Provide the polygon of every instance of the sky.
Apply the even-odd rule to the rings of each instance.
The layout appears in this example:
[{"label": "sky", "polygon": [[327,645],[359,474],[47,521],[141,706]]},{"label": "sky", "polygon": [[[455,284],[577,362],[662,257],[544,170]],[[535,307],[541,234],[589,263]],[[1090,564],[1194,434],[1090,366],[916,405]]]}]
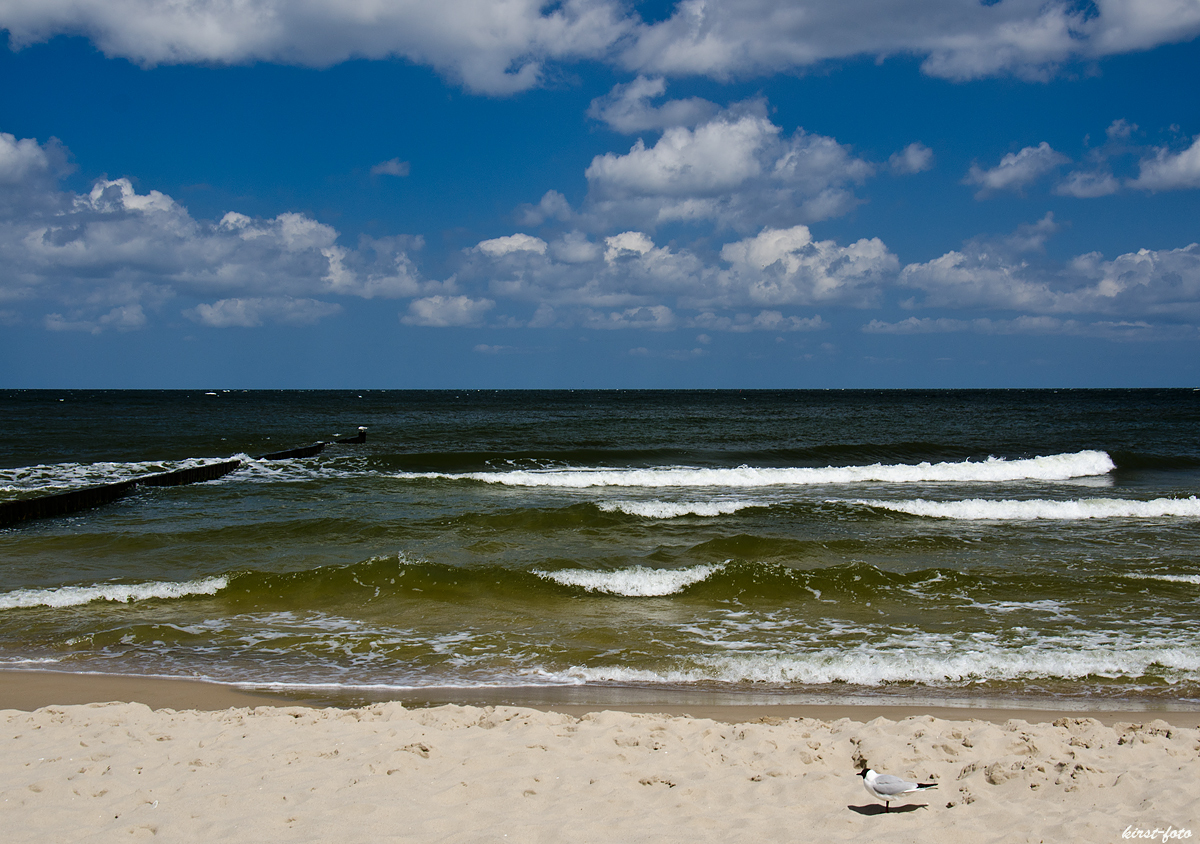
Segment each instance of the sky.
[{"label": "sky", "polygon": [[0,388],[947,388],[1200,387],[1200,0],[691,0],[647,2],[608,0],[303,0],[0,0]]}]

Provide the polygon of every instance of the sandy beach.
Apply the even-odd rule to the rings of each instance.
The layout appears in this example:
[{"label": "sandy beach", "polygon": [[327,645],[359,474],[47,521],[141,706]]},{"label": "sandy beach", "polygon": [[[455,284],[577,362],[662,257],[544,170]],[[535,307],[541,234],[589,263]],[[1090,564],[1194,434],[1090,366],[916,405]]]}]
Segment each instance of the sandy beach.
[{"label": "sandy beach", "polygon": [[[352,709],[300,706],[206,684],[5,672],[0,714],[0,817],[6,842],[158,840],[175,841],[321,841],[580,842],[607,841],[885,841],[889,842],[1186,840],[1200,831],[1195,795],[1200,776],[1200,735],[1193,712],[1070,714],[1028,711],[1023,719],[993,710],[882,715],[864,707],[822,708],[819,717],[786,717],[769,707],[692,712],[552,711],[522,707],[444,705],[418,709],[393,702]],[[890,774],[939,785],[886,812],[864,789],[856,771],[864,763]],[[118,702],[78,702],[106,693],[125,699]],[[46,694],[68,703],[46,704]]]}]

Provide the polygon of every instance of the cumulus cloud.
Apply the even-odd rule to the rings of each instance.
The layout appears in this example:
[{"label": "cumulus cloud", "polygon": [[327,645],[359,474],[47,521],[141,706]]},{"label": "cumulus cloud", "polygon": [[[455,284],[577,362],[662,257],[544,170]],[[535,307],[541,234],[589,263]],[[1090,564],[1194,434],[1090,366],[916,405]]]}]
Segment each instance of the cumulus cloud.
[{"label": "cumulus cloud", "polygon": [[[709,311],[700,314],[690,320],[689,327],[700,328],[707,330],[741,333],[760,331],[775,332],[799,332],[827,330],[830,326],[819,314],[812,317],[784,316],[779,310],[762,310],[758,314],[738,313],[731,315],[718,315]],[[697,338],[703,343],[709,340]]]},{"label": "cumulus cloud", "polygon": [[610,153],[595,157],[585,173],[589,186],[586,208],[596,226],[630,225],[649,230],[670,222],[704,222],[746,233],[768,225],[790,225],[843,215],[860,202],[851,189],[874,173],[873,165],[852,155],[848,148],[829,137],[797,131],[789,138],[765,116],[763,102],[743,103],[692,129],[683,126],[669,127],[651,147],[640,138],[626,155]]},{"label": "cumulus cloud", "polygon": [[1025,147],[1018,152],[1005,155],[998,166],[985,170],[974,163],[962,183],[980,185],[980,189],[975,195],[975,199],[983,199],[999,191],[1008,190],[1018,191],[1071,159],[1052,149],[1046,141],[1035,147]]},{"label": "cumulus cloud", "polygon": [[763,230],[754,236],[724,244],[718,260],[707,260],[690,250],[658,245],[648,233],[631,229],[593,243],[577,232],[546,244],[544,249],[483,249],[483,243],[465,251],[459,280],[486,284],[491,298],[530,302],[537,310],[525,324],[531,327],[648,328],[663,330],[685,326],[722,331],[811,331],[827,327],[819,316],[786,314],[783,309],[821,304],[859,307],[878,302],[883,288],[899,267],[897,260],[878,239],[863,239],[844,247],[830,240],[815,240],[806,226]]},{"label": "cumulus cloud", "polygon": [[186,317],[206,326],[215,328],[236,327],[257,327],[268,321],[292,325],[309,325],[340,311],[341,305],[310,299],[296,299],[288,297],[255,297],[222,299],[210,304],[203,303],[183,312]]},{"label": "cumulus cloud", "polygon": [[323,67],[353,58],[379,59],[400,58],[432,68],[476,91],[502,95],[536,86],[548,76],[548,64],[603,60],[649,77],[700,75],[721,79],[790,71],[837,59],[909,55],[923,58],[923,72],[956,81],[1003,74],[1044,80],[1062,63],[1089,60],[1192,39],[1200,32],[1200,9],[1191,0],[1100,0],[1085,4],[1056,0],[1011,0],[987,4],[969,0],[938,3],[911,0],[680,0],[669,18],[647,26],[627,4],[613,0],[571,0],[550,4],[535,0],[445,0],[435,3],[310,0],[301,4],[269,1],[147,3],[142,0],[1,0],[0,23],[16,48],[61,34],[85,35],[109,57],[124,57],[142,65],[189,63],[245,64],[264,61]]},{"label": "cumulus cloud", "polygon": [[1139,190],[1159,191],[1200,188],[1200,136],[1198,136],[1190,147],[1178,153],[1172,153],[1164,147],[1156,149],[1154,156],[1141,161],[1138,178],[1127,181],[1128,186]]},{"label": "cumulus cloud", "polygon": [[653,305],[626,309],[618,312],[604,312],[589,310],[585,312],[582,322],[583,327],[595,329],[630,329],[673,330],[677,325],[675,313],[666,305]]},{"label": "cumulus cloud", "polygon": [[923,292],[923,300],[909,302],[912,307],[1002,309],[1038,314],[1085,313],[1196,319],[1200,314],[1200,244],[1175,249],[1147,250],[1122,254],[1109,262],[1099,252],[1081,255],[1062,266],[1026,259],[1014,245],[1028,240],[1019,234],[1005,241],[977,240],[928,262],[909,264],[900,271],[897,284]]},{"label": "cumulus cloud", "polygon": [[433,327],[455,327],[475,325],[479,324],[487,312],[495,306],[495,302],[489,299],[473,299],[465,295],[453,296],[437,295],[415,300],[409,304],[408,313],[401,316],[401,322],[410,325]]},{"label": "cumulus cloud", "polygon": [[339,312],[339,307],[312,297],[338,296],[398,298],[452,292],[453,283],[422,280],[409,254],[421,245],[419,238],[362,238],[354,250],[339,244],[337,230],[303,214],[287,212],[271,218],[255,218],[231,210],[216,221],[198,220],[170,196],[155,190],[139,193],[128,178],[97,180],[84,195],[59,189],[57,180],[64,172],[65,151],[57,144],[0,135],[0,178],[5,184],[0,205],[0,301],[49,301],[55,309],[44,323],[53,330],[135,329],[173,300],[193,300],[187,315],[205,325],[254,325],[269,321],[301,325]]},{"label": "cumulus cloud", "polygon": [[370,169],[370,175],[390,175],[400,177],[407,177],[410,173],[410,163],[406,161],[400,161],[398,157],[374,165]]},{"label": "cumulus cloud", "polygon": [[33,177],[48,173],[53,169],[54,148],[48,145],[45,149],[34,139],[17,139],[14,135],[7,133],[0,133],[0,185],[18,185],[29,180]]},{"label": "cumulus cloud", "polygon": [[1066,178],[1055,187],[1054,193],[1079,198],[1094,198],[1110,195],[1117,192],[1120,188],[1120,182],[1108,170],[1097,170],[1095,171],[1074,171],[1068,174]]},{"label": "cumulus cloud", "polygon": [[888,163],[893,172],[900,174],[914,174],[932,169],[934,162],[934,155],[932,149],[919,142],[915,142],[889,157]]},{"label": "cumulus cloud", "polygon": [[1044,79],[1063,63],[1097,58],[1190,39],[1200,33],[1200,8],[1184,0],[1101,0],[1086,4],[1032,0],[1006,0],[1002,3],[956,2],[930,4],[921,0],[847,0],[833,4],[814,0],[719,0],[681,0],[668,20],[640,28],[636,39],[621,54],[625,66],[643,73],[674,75],[699,74],[720,78],[773,73],[853,56],[915,55],[923,57],[922,70],[929,75],[955,80],[1010,74],[1029,79]]},{"label": "cumulus cloud", "polygon": [[547,248],[547,243],[539,238],[520,233],[513,235],[482,241],[475,248],[492,257],[501,257],[516,252],[532,252],[538,254],[544,254]]},{"label": "cumulus cloud", "polygon": [[834,303],[864,306],[876,301],[886,277],[898,268],[898,260],[878,238],[862,239],[844,247],[832,241],[815,241],[806,226],[797,226],[787,229],[765,229],[756,236],[724,245],[720,256],[729,263],[729,269],[718,275],[719,299],[730,303],[747,302],[766,305]]},{"label": "cumulus cloud", "polygon": [[59,313],[49,313],[44,318],[43,323],[47,330],[56,331],[82,331],[97,335],[107,328],[112,328],[119,331],[128,331],[140,329],[146,324],[146,318],[141,306],[135,304],[116,307],[95,319],[89,319],[79,316],[82,312],[78,311],[71,317],[65,317]]},{"label": "cumulus cloud", "polygon": [[619,132],[630,134],[650,130],[660,130],[677,126],[693,126],[709,119],[719,111],[719,106],[709,101],[695,97],[682,100],[670,100],[653,107],[649,102],[665,94],[666,82],[662,77],[650,78],[640,76],[631,83],[616,85],[608,95],[592,101],[588,114]]},{"label": "cumulus cloud", "polygon": [[524,204],[517,210],[517,218],[520,224],[532,227],[536,227],[549,220],[569,221],[574,215],[569,203],[562,194],[554,190],[549,190],[543,196],[537,205]]},{"label": "cumulus cloud", "polygon": [[968,320],[945,318],[922,318],[912,317],[895,323],[873,320],[862,327],[862,333],[900,335],[966,333],[989,335],[1058,335],[1095,337],[1121,340],[1154,339],[1195,333],[1186,326],[1157,326],[1145,321],[1100,321],[1090,322],[1046,316],[1022,316],[1012,319],[979,318]]},{"label": "cumulus cloud", "polygon": [[378,3],[323,0],[301,3],[279,3],[272,0],[244,0],[234,3],[181,2],[147,3],[140,0],[5,0],[0,3],[0,26],[9,30],[11,43],[18,47],[62,34],[85,34],[109,57],[124,57],[142,65],[193,63],[243,64],[264,61],[322,67],[354,58],[386,59],[399,57],[434,68],[477,92],[506,94],[539,85],[546,61],[601,58],[635,25],[612,0],[568,0],[548,6],[540,0],[445,0],[435,3]]}]

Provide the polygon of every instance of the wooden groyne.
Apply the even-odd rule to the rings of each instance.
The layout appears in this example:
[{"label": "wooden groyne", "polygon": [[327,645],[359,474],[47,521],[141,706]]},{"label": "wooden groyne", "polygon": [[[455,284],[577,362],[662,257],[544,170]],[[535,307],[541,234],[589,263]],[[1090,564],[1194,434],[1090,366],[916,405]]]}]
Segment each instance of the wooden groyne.
[{"label": "wooden groyne", "polygon": [[241,460],[231,460],[222,462],[149,475],[112,483],[31,498],[0,503],[0,527],[37,519],[59,516],[104,505],[129,495],[142,486],[153,487],[176,486],[217,479],[241,467]]},{"label": "wooden groyne", "polygon": [[241,460],[234,459],[218,463],[210,464],[142,477],[135,479],[138,485],[157,487],[166,486],[177,486],[217,479],[235,470],[241,466]]},{"label": "wooden groyne", "polygon": [[310,445],[262,455],[259,459],[266,460],[277,460],[312,457],[321,452],[328,443],[319,441]]},{"label": "wooden groyne", "polygon": [[[232,459],[226,461],[138,477],[122,481],[58,493],[0,503],[0,528],[33,520],[54,517],[105,505],[133,493],[140,487],[158,487],[177,486],[213,480],[222,477],[242,466],[242,460]],[[263,455],[258,459],[279,460],[311,457],[320,453],[330,443],[319,441],[310,445]],[[333,442],[351,444],[365,442],[367,428],[359,427],[356,436],[337,439]]]},{"label": "wooden groyne", "polygon": [[0,527],[32,520],[58,516],[107,504],[133,492],[137,486],[137,480],[128,480],[120,482],[31,498],[0,503]]}]

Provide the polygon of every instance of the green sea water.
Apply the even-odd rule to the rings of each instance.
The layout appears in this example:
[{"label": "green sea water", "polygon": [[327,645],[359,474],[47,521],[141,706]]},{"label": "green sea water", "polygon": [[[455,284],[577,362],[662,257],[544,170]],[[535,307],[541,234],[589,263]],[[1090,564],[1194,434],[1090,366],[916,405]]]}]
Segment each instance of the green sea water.
[{"label": "green sea water", "polygon": [[[783,699],[1054,700],[1068,704],[1200,707],[1200,391],[636,391],[0,392],[0,501],[24,498],[237,457],[243,466],[218,481],[148,489],[95,509],[0,529],[0,667],[204,678],[248,686],[364,696],[441,689],[445,696],[500,689],[520,700],[551,689]],[[351,434],[367,426],[366,443],[329,445],[315,458],[258,460],[268,452]]]}]

